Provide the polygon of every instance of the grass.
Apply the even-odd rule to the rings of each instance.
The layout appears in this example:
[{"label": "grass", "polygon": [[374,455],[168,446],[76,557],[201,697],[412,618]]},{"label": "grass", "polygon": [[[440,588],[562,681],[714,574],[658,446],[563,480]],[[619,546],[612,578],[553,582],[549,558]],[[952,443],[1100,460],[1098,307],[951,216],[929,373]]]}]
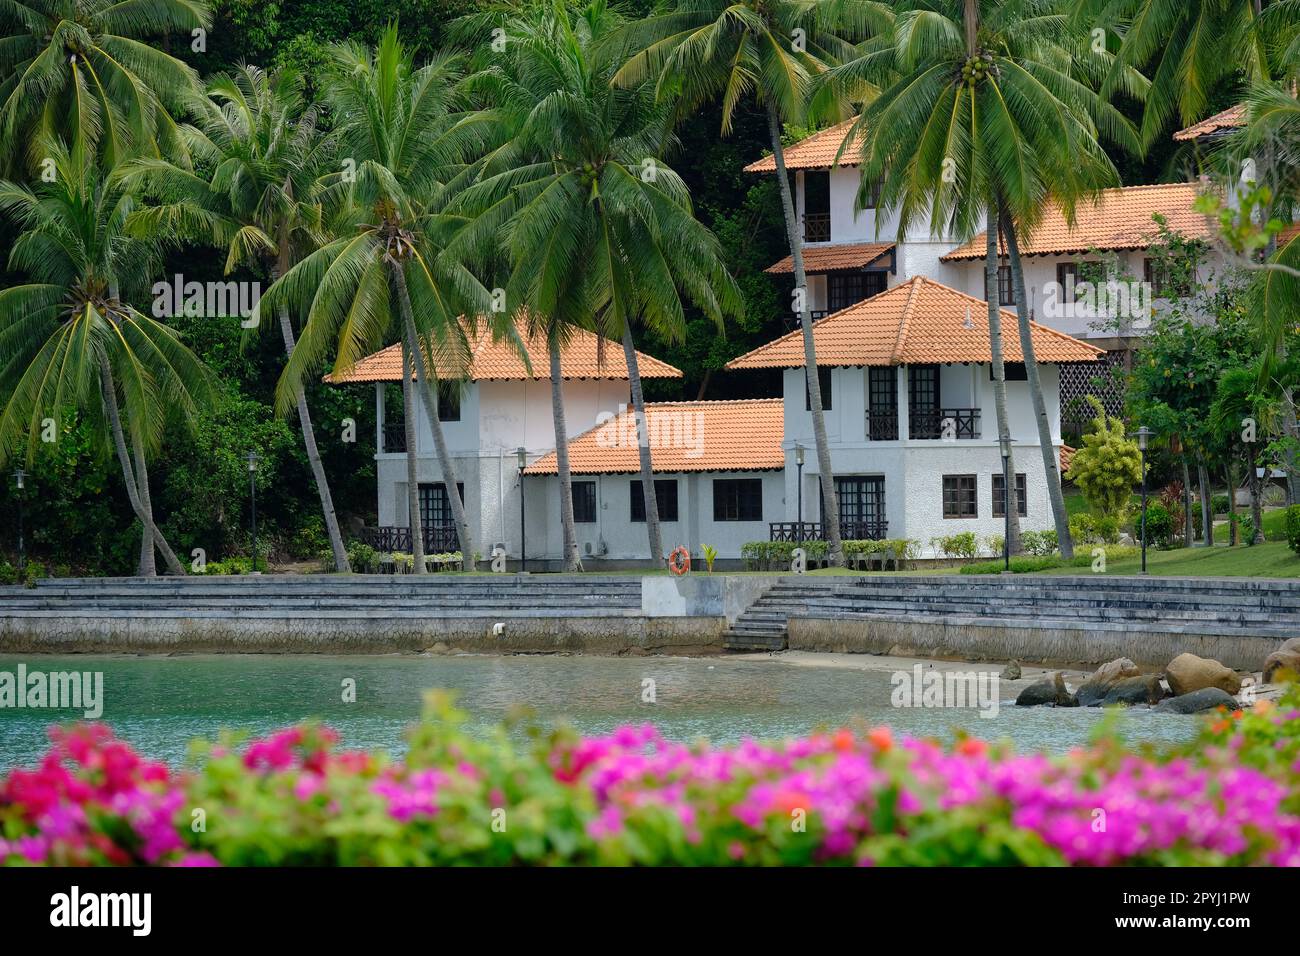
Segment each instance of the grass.
[{"label": "grass", "polygon": [[[1284,541],[1268,541],[1261,545],[1205,548],[1185,548],[1167,551],[1147,551],[1148,574],[1166,576],[1248,576],[1270,578],[1300,578],[1300,557],[1290,551]],[[1105,573],[1114,575],[1135,574],[1140,571],[1140,555],[1108,561]],[[1043,572],[1050,574],[1087,574],[1087,569],[1066,567]],[[1081,547],[1077,553],[1085,553]]]}]

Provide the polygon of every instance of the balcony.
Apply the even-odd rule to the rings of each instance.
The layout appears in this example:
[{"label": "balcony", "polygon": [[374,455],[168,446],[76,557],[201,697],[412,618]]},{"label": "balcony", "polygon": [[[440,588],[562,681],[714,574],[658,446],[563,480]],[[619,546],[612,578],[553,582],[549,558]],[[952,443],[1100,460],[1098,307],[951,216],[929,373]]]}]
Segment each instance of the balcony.
[{"label": "balcony", "polygon": [[[362,541],[377,551],[389,553],[393,552],[412,553],[410,527],[382,526],[362,528],[360,535]],[[459,541],[454,524],[421,527],[425,554],[447,553],[459,550]]]},{"label": "balcony", "polygon": [[870,411],[866,412],[866,435],[868,441],[895,441],[900,439],[897,408],[890,408],[886,410]]},{"label": "balcony", "polygon": [[803,234],[803,242],[829,242],[831,238],[830,213],[813,213],[804,215],[803,220],[804,225]]},{"label": "balcony", "polygon": [[404,453],[406,449],[405,425],[401,422],[385,422],[383,429],[383,453]]},{"label": "balcony", "polygon": [[[821,522],[773,522],[769,524],[769,540],[776,542],[796,542],[825,540],[825,528]],[[888,522],[883,520],[874,521],[840,521],[841,540],[882,540],[887,538]]]},{"label": "balcony", "polygon": [[977,408],[939,408],[912,410],[909,415],[909,438],[916,440],[976,440],[980,438],[980,426],[981,410]]}]

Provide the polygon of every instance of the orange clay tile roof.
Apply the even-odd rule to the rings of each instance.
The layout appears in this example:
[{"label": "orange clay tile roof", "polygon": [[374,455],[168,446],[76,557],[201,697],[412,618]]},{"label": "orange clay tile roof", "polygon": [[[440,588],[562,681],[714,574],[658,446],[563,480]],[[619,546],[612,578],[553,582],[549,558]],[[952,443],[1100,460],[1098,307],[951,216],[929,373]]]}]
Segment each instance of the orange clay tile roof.
[{"label": "orange clay tile roof", "polygon": [[[784,428],[782,399],[759,399],[751,400],[650,403],[645,406],[654,473],[773,470],[783,468],[786,460],[781,446]],[[573,474],[637,473],[640,469],[635,417],[629,409],[569,441],[570,468]],[[557,474],[556,452],[551,451],[526,468],[525,475]]]},{"label": "orange clay tile roof", "polygon": [[[1060,255],[1086,253],[1092,250],[1130,250],[1147,248],[1158,238],[1159,229],[1152,215],[1160,213],[1170,229],[1188,239],[1207,239],[1213,236],[1208,219],[1192,207],[1200,187],[1192,182],[1104,189],[1092,204],[1086,201],[1076,206],[1074,227],[1070,227],[1060,209],[1049,209],[1029,235],[1021,238],[1021,255]],[[981,233],[968,243],[942,256],[942,262],[982,259],[985,254],[985,234]],[[999,253],[1006,252],[1000,243]]]},{"label": "orange clay tile roof", "polygon": [[[858,243],[823,246],[804,246],[803,251],[805,271],[811,274],[840,270],[865,268],[894,249],[894,243]],[[789,274],[793,272],[793,256],[787,256],[764,271],[770,274]]]},{"label": "orange clay tile roof", "polygon": [[[855,117],[818,132],[784,149],[785,164],[788,170],[829,169],[836,165],[835,159],[852,125],[856,121]],[[774,157],[770,154],[746,166],[743,171],[751,173],[774,173],[776,169]],[[850,143],[837,166],[848,167],[857,165],[859,143]]]},{"label": "orange clay tile roof", "polygon": [[1283,227],[1278,233],[1275,240],[1276,244],[1279,248],[1293,240],[1298,235],[1300,235],[1300,223],[1293,223]]},{"label": "orange clay tile roof", "polygon": [[[878,366],[939,363],[985,363],[990,361],[986,302],[919,275],[908,282],[839,311],[813,324],[818,366]],[[805,366],[802,330],[796,330],[728,363],[727,369],[792,368]],[[1032,330],[1036,359],[1041,363],[1093,361],[1104,353],[1100,349],[1034,322]],[[1022,361],[1014,314],[1004,310],[1004,358],[1008,361]]]},{"label": "orange clay tile roof", "polygon": [[[545,340],[539,336],[525,341],[533,375],[529,376],[513,342],[505,339],[494,341],[490,330],[483,328],[472,338],[469,371],[439,368],[439,375],[449,378],[459,378],[463,373],[470,381],[540,379],[549,378],[549,358]],[[626,380],[628,376],[622,345],[609,339],[604,340],[603,355],[598,357],[599,335],[576,328],[561,355],[561,368],[564,379],[593,379]],[[335,384],[366,382],[401,382],[402,357],[399,343],[357,361],[350,370],[325,376],[325,381]],[[638,351],[637,358],[641,378],[679,378],[683,375],[677,368]]]},{"label": "orange clay tile roof", "polygon": [[1190,141],[1219,131],[1238,128],[1244,125],[1245,108],[1244,104],[1238,104],[1205,119],[1173,134],[1173,139],[1177,141]]}]

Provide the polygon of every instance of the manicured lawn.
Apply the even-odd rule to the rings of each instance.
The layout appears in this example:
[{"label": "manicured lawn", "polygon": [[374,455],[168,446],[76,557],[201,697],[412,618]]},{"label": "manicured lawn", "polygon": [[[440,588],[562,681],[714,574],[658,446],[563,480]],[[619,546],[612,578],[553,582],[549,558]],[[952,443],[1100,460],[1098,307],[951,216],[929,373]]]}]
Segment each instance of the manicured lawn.
[{"label": "manicured lawn", "polygon": [[[1290,551],[1282,540],[1254,546],[1199,548],[1187,548],[1168,551],[1148,551],[1148,572],[1153,575],[1186,576],[1253,576],[1275,578],[1300,578],[1300,557]],[[1108,562],[1106,574],[1136,574],[1140,569],[1140,555]],[[1087,569],[1067,567],[1044,572],[1050,574],[1088,574]]]},{"label": "manicured lawn", "polygon": [[[1278,508],[1264,511],[1262,518],[1263,529],[1266,540],[1271,541],[1285,541],[1285,508]],[[1228,521],[1216,521],[1215,526],[1216,540],[1221,535],[1225,541],[1228,533]],[[1243,507],[1238,510],[1238,517],[1248,516],[1250,512],[1249,507]]]}]

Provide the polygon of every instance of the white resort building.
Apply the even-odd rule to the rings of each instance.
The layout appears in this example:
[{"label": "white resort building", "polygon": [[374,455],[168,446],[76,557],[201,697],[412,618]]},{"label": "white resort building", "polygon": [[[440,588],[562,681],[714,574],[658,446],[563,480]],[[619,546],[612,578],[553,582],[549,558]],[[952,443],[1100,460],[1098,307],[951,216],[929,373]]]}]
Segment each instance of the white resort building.
[{"label": "white resort building", "polygon": [[[896,214],[856,205],[860,179],[851,145],[835,163],[850,123],[842,123],[790,146],[786,151],[803,238],[816,350],[843,539],[910,539],[921,557],[937,556],[936,540],[970,530],[983,544],[1003,534],[1003,480],[993,393],[985,295],[983,233],[965,242],[921,228],[898,237]],[[805,380],[802,335],[793,312],[786,319],[787,334],[728,363],[727,370],[781,369],[782,397],[746,400],[650,403],[647,423],[665,549],[685,546],[697,562],[708,545],[725,566],[736,566],[745,542],[822,537],[823,504]],[[1104,277],[1148,283],[1153,307],[1186,290],[1171,288],[1150,249],[1160,241],[1159,217],[1180,237],[1204,240],[1212,235],[1206,218],[1194,210],[1195,184],[1114,188],[1078,208],[1072,224],[1052,210],[1021,241],[1035,352],[1051,431],[1052,452],[1064,470],[1073,451],[1062,442],[1062,407],[1094,389],[1107,364],[1126,361],[1147,320],[1075,309],[1080,283]],[[477,335],[458,403],[442,399],[441,413],[480,556],[503,547],[512,566],[554,570],[562,559],[562,531],[547,352],[542,341],[527,341],[528,369],[512,343]],[[580,330],[561,355],[579,556],[591,570],[647,563],[649,557],[635,424],[621,345]],[[1021,352],[1009,266],[1002,258],[996,297],[1002,307],[1008,407],[1014,459],[1014,503],[1025,531],[1052,528],[1044,465]],[[376,384],[378,524],[364,533],[380,549],[410,551],[403,424],[389,421],[386,390],[401,383],[401,350],[393,345],[329,381]],[[416,424],[421,517],[427,552],[458,547],[429,426],[418,402]],[[680,371],[647,355],[638,355],[642,378],[680,378]],[[748,172],[775,173],[771,156],[746,166]],[[793,274],[788,256],[766,270],[777,277]]]}]

